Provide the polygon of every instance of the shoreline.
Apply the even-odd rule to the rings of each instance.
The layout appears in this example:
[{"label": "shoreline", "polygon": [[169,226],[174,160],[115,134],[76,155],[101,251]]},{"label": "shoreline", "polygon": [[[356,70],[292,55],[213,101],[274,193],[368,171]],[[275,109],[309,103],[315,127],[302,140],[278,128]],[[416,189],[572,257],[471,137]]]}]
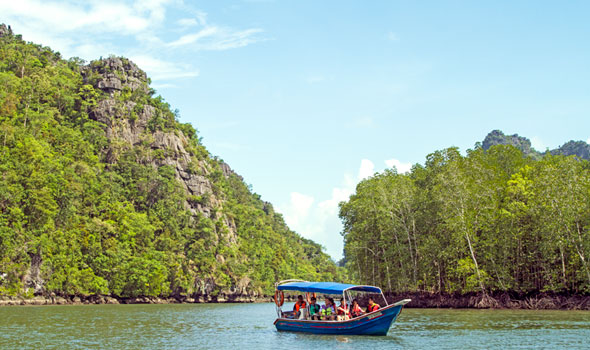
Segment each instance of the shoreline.
[{"label": "shoreline", "polygon": [[503,309],[544,310],[590,310],[590,295],[579,294],[535,293],[499,292],[490,293],[485,295],[480,292],[461,294],[435,293],[420,292],[409,292],[405,293],[384,293],[389,303],[408,298],[413,300],[404,307],[413,308],[437,308],[460,309]]},{"label": "shoreline", "polygon": [[[405,308],[414,308],[471,309],[506,309],[539,310],[590,310],[590,295],[569,294],[533,293],[514,293],[508,292],[484,294],[479,293],[454,294],[419,292],[408,292],[406,293],[385,293],[388,303],[393,303],[402,299],[413,299]],[[31,298],[0,296],[0,306],[32,306],[55,305],[148,304],[205,304],[228,303],[258,303],[273,302],[273,296],[238,296],[234,295],[228,296],[223,295],[217,296],[202,296],[188,297],[184,296],[163,298],[157,297],[137,297],[127,298],[97,295],[88,296],[35,296]],[[286,301],[295,301],[295,296],[286,296]]]},{"label": "shoreline", "polygon": [[0,306],[32,306],[55,305],[93,305],[110,304],[114,305],[119,304],[204,304],[227,303],[255,303],[272,302],[272,297],[236,296],[204,296],[188,297],[184,296],[174,297],[152,297],[148,296],[132,297],[127,298],[99,295],[92,295],[88,296],[35,296],[31,298],[0,296]]}]

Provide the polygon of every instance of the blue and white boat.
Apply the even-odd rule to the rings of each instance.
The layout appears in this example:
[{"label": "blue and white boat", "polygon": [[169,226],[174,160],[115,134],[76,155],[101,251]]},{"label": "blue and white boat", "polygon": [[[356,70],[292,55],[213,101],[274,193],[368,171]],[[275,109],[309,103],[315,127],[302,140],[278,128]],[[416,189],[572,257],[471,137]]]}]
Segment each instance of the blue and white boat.
[{"label": "blue and white boat", "polygon": [[[411,301],[411,299],[404,299],[392,304],[388,304],[380,288],[373,286],[346,284],[330,282],[312,282],[297,280],[288,280],[276,283],[275,301],[277,308],[278,317],[274,323],[278,331],[304,332],[318,334],[349,335],[386,335],[400,313],[404,305]],[[284,300],[284,291],[296,291],[305,293],[305,299],[309,301],[311,296],[317,293],[331,295],[341,295],[346,306],[351,299],[351,291],[363,292],[380,294],[384,301],[384,306],[375,311],[367,313],[355,318],[339,320],[311,320],[304,317],[300,319],[288,318],[287,314],[280,309]],[[309,302],[307,302],[307,310],[309,310]]]}]

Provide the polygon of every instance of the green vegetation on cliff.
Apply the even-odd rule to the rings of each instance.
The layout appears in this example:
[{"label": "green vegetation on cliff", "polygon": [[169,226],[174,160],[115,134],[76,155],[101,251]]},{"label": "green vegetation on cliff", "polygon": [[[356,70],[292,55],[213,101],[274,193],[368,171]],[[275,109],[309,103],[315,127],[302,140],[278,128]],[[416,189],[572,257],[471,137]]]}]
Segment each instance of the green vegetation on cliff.
[{"label": "green vegetation on cliff", "polygon": [[67,295],[109,294],[122,297],[184,295],[200,295],[210,298],[219,295],[258,295],[271,292],[275,280],[294,277],[315,280],[342,279],[341,272],[317,244],[289,230],[280,214],[275,213],[271,205],[262,201],[225,163],[209,154],[191,125],[178,122],[178,113],[149,87],[149,79],[130,60],[114,57],[85,64],[77,58],[65,60],[48,48],[25,42],[2,25],[0,31],[0,295],[62,294]]},{"label": "green vegetation on cliff", "polygon": [[[527,138],[517,134],[509,135],[505,135],[501,130],[492,130],[485,138],[482,144],[483,149],[486,150],[496,145],[512,145],[521,151],[525,155],[537,160],[541,158],[543,154],[531,146],[531,141]],[[590,160],[590,145],[584,141],[575,141],[571,140],[555,149],[546,151],[546,153],[550,153],[554,155],[563,155],[567,156],[574,155],[581,159]]]},{"label": "green vegetation on cliff", "polygon": [[485,150],[478,146],[463,157],[455,147],[435,152],[428,156],[424,166],[415,165],[409,174],[399,174],[394,170],[389,170],[361,182],[349,201],[341,203],[340,214],[344,224],[345,256],[351,277],[362,283],[382,285],[391,291],[472,292],[510,291],[519,292],[561,292],[590,293],[590,162],[575,157],[549,154],[536,161],[511,145],[495,145]]}]

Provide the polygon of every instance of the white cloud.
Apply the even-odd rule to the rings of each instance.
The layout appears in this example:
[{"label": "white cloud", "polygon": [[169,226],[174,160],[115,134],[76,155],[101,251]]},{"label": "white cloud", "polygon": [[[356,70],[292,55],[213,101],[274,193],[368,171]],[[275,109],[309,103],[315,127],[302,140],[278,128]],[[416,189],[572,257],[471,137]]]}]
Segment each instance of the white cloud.
[{"label": "white cloud", "polygon": [[404,163],[396,159],[388,159],[390,160],[385,160],[385,164],[390,168],[396,167],[398,173],[403,174],[401,173],[406,173],[410,171],[412,166],[412,163]]},{"label": "white cloud", "polygon": [[586,141],[586,143],[590,144],[590,139],[589,137]]},{"label": "white cloud", "polygon": [[388,40],[393,41],[399,41],[399,39],[398,35],[391,31],[390,30],[387,34],[387,36]]},{"label": "white cloud", "polygon": [[239,31],[224,27],[207,23],[207,15],[202,12],[198,12],[195,18],[186,18],[178,21],[184,25],[199,25],[202,27],[197,31],[183,35],[179,38],[167,44],[167,46],[172,48],[187,47],[196,50],[210,50],[215,51],[224,50],[242,47],[263,40],[255,35],[264,31],[259,28],[253,28]]},{"label": "white cloud", "polygon": [[195,33],[184,35],[178,39],[174,41],[167,44],[168,46],[173,47],[183,46],[187,45],[192,44],[203,38],[205,38],[216,34],[219,30],[215,27],[206,27]]},{"label": "white cloud", "polygon": [[296,192],[292,192],[290,195],[290,203],[288,208],[284,213],[285,221],[292,227],[298,227],[296,228],[306,227],[306,222],[308,218],[314,199],[312,196],[307,195]]},{"label": "white cloud", "polygon": [[183,78],[195,77],[199,75],[199,71],[190,67],[191,66],[161,60],[147,55],[134,55],[129,58],[141,68],[145,70],[153,81],[158,81]]},{"label": "white cloud", "polygon": [[23,24],[27,24],[27,28],[41,28],[52,33],[62,33],[74,31],[89,31],[95,33],[105,32],[129,35],[136,34],[162,22],[165,17],[165,5],[170,1],[136,1],[132,3],[127,2],[109,1],[65,2],[28,0],[0,2],[0,11],[5,19]]},{"label": "white cloud", "polygon": [[264,40],[255,36],[255,35],[264,31],[259,28],[254,28],[241,31],[233,31],[225,29],[218,29],[218,35],[214,36],[212,40],[206,41],[201,44],[196,46],[197,49],[219,51],[243,47],[253,43],[254,43]]},{"label": "white cloud", "polygon": [[177,24],[182,27],[189,27],[198,25],[200,23],[194,18],[182,18],[177,21]]},{"label": "white cloud", "polygon": [[291,193],[289,203],[276,207],[277,211],[283,214],[286,222],[289,227],[300,234],[319,243],[326,248],[326,252],[337,260],[342,257],[343,245],[343,239],[340,233],[342,230],[342,225],[338,215],[340,202],[347,201],[354,192],[358,182],[374,174],[374,166],[373,162],[367,159],[362,159],[356,176],[349,173],[344,174],[341,184],[332,189],[329,198],[324,199],[319,201],[312,195],[295,192]]},{"label": "white cloud", "polygon": [[[137,63],[155,81],[195,77],[199,75],[199,71],[187,62],[170,62],[170,52],[162,47],[175,48],[188,47],[199,50],[223,50],[242,47],[263,39],[257,36],[263,30],[259,28],[236,30],[224,26],[207,24],[207,13],[192,8],[181,0],[90,0],[86,1],[26,0],[17,1],[0,1],[0,12],[3,22],[10,24],[14,32],[22,35],[25,40],[49,46],[54,50],[61,52],[64,57],[78,56],[88,61],[113,54],[117,56],[127,56]],[[186,16],[172,23],[167,23],[167,12],[182,10]],[[178,37],[167,44],[162,39],[171,35]],[[186,33],[189,29],[193,33]]]},{"label": "white cloud", "polygon": [[367,159],[362,159],[360,169],[359,167],[358,178],[360,180],[362,180],[374,175],[375,171],[374,170],[375,167],[373,162]]},{"label": "white cloud", "polygon": [[535,136],[531,138],[531,143],[532,147],[536,149],[537,151],[541,151],[542,152],[546,150],[546,147],[543,142],[539,137]]}]

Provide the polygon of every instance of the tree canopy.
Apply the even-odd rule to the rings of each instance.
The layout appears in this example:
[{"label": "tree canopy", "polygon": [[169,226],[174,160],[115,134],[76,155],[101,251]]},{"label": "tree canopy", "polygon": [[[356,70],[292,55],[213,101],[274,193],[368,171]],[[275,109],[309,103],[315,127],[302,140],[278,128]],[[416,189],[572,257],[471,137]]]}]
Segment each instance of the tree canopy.
[{"label": "tree canopy", "polygon": [[382,285],[394,292],[419,291],[462,293],[476,291],[557,292],[590,293],[590,163],[577,157],[546,154],[539,160],[532,159],[512,145],[497,145],[485,150],[478,145],[464,156],[454,147],[429,154],[424,165],[415,165],[408,174],[398,174],[395,169],[387,170],[361,182],[349,201],[340,203],[340,216],[344,224],[345,256],[351,277],[361,283]]}]

